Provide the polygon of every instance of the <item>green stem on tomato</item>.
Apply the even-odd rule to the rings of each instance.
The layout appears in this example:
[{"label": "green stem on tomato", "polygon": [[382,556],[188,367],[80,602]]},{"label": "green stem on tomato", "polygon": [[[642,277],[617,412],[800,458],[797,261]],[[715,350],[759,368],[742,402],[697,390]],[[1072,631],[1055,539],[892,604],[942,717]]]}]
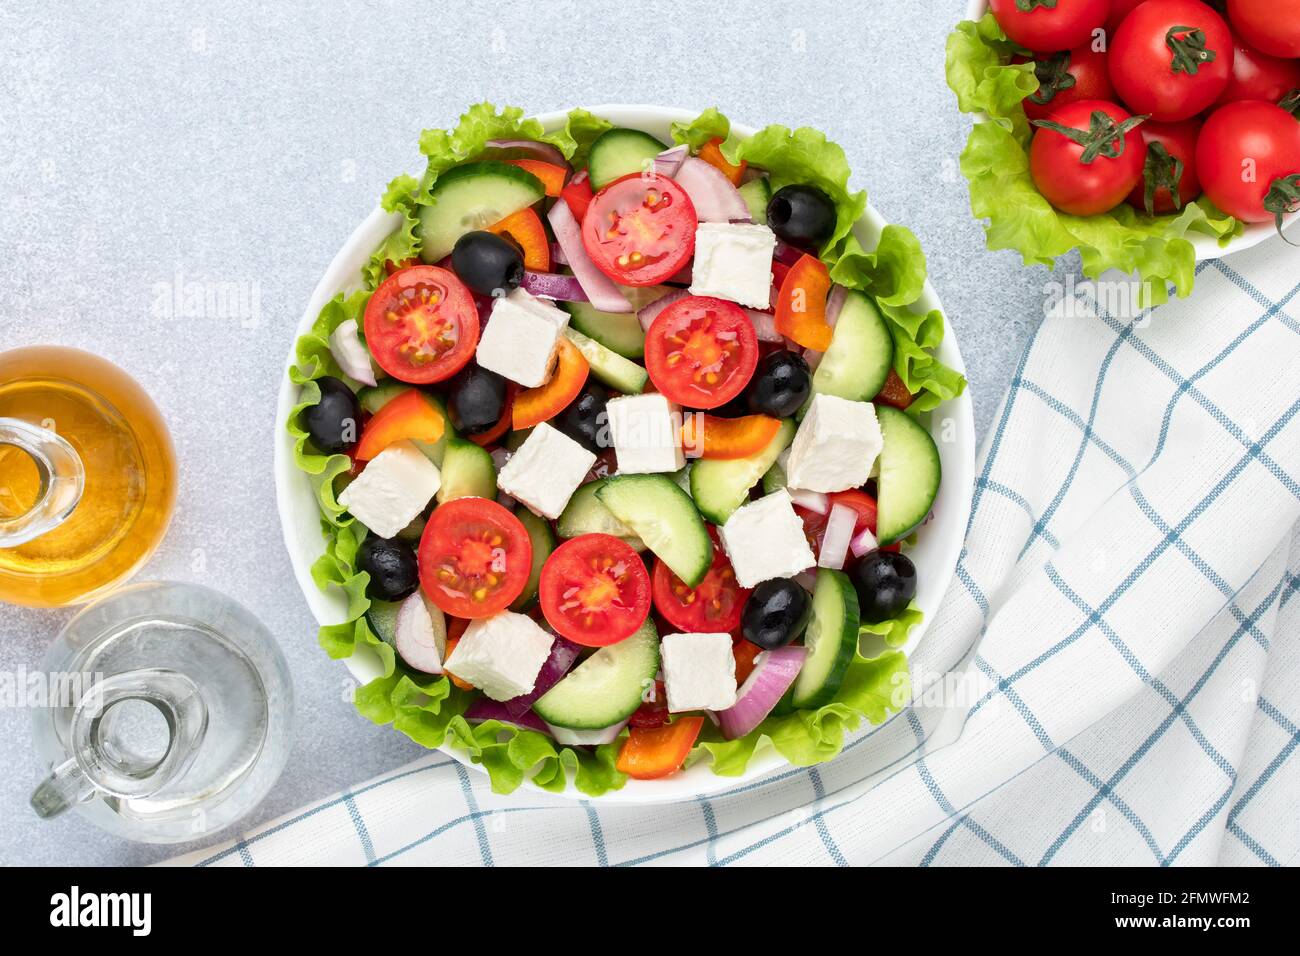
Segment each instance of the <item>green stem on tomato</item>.
[{"label": "green stem on tomato", "polygon": [[1161,143],[1151,142],[1149,146],[1144,168],[1145,189],[1144,194],[1144,206],[1148,215],[1155,216],[1154,205],[1155,195],[1159,188],[1168,188],[1176,210],[1181,210],[1182,202],[1179,187],[1184,170],[1184,163],[1180,159],[1173,157]]},{"label": "green stem on tomato", "polygon": [[1277,178],[1271,185],[1262,205],[1266,211],[1273,213],[1277,230],[1284,240],[1293,245],[1282,233],[1284,216],[1300,209],[1300,173]]},{"label": "green stem on tomato", "polygon": [[1212,62],[1218,57],[1216,52],[1206,48],[1206,34],[1200,29],[1192,26],[1178,25],[1170,28],[1166,33],[1165,44],[1172,51],[1171,72],[1176,74],[1181,72],[1190,75],[1197,75],[1200,65]]},{"label": "green stem on tomato", "polygon": [[1057,8],[1058,0],[1016,0],[1016,5],[1017,9],[1023,12],[1030,12],[1038,8],[1053,9]]},{"label": "green stem on tomato", "polygon": [[1300,119],[1300,88],[1292,90],[1283,97],[1278,103],[1281,108]]},{"label": "green stem on tomato", "polygon": [[1069,70],[1071,56],[1069,51],[1062,51],[1052,55],[1048,58],[1037,62],[1035,68],[1035,75],[1039,82],[1039,89],[1029,97],[1032,102],[1039,105],[1046,105],[1059,93],[1075,86],[1078,80]]},{"label": "green stem on tomato", "polygon": [[1035,120],[1032,125],[1059,133],[1084,148],[1079,162],[1089,166],[1098,156],[1113,159],[1122,155],[1126,147],[1125,135],[1150,118],[1147,114],[1131,117],[1118,124],[1102,110],[1095,110],[1091,113],[1089,130],[1081,130],[1048,120]]}]

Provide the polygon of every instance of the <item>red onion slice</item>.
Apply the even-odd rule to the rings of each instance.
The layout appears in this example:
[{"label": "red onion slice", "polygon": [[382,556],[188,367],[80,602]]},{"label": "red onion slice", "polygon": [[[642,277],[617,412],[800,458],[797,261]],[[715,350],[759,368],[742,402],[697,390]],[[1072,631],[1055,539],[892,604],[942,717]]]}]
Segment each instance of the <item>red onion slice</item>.
[{"label": "red onion slice", "polygon": [[506,159],[529,158],[562,166],[567,168],[568,164],[562,152],[556,147],[550,144],[527,140],[490,140],[482,155],[486,158]]},{"label": "red onion slice", "polygon": [[828,496],[823,493],[796,489],[789,492],[793,504],[797,505],[809,511],[819,514],[826,514],[830,508]]},{"label": "red onion slice", "polygon": [[395,623],[393,644],[396,652],[407,665],[423,673],[434,674],[443,674],[443,659],[446,643],[446,626],[443,612],[424,598],[422,592],[418,591],[405,599],[399,607]]},{"label": "red onion slice", "polygon": [[572,667],[578,659],[582,648],[575,643],[561,636],[557,636],[550,650],[550,654],[537,675],[533,691],[503,702],[504,708],[513,715],[520,716],[529,711],[533,703],[554,686]]},{"label": "red onion slice", "polygon": [[472,702],[464,713],[465,720],[472,725],[479,724],[489,720],[496,720],[525,730],[529,730],[549,735],[551,731],[542,719],[527,709],[522,714],[513,715],[505,708],[505,704],[483,697]]},{"label": "red onion slice", "polygon": [[760,341],[771,342],[783,342],[783,336],[776,328],[774,316],[769,313],[763,312],[749,308],[743,308],[743,310],[754,326],[757,337]]},{"label": "red onion slice", "polygon": [[548,273],[525,271],[521,285],[529,294],[553,300],[584,302],[588,301],[588,297],[577,277],[554,273]]},{"label": "red onion slice", "polygon": [[854,510],[843,504],[836,504],[831,507],[824,532],[822,544],[818,558],[818,566],[838,570],[843,569],[852,538],[857,516]]},{"label": "red onion slice", "polygon": [[558,743],[571,746],[597,746],[610,743],[617,739],[628,722],[625,720],[619,723],[605,728],[594,730],[577,730],[559,727],[547,724],[547,732],[551,734]]},{"label": "red onion slice", "polygon": [[774,258],[785,265],[792,266],[805,254],[805,252],[778,239],[774,251]]},{"label": "red onion slice", "polygon": [[336,327],[329,339],[329,350],[345,375],[364,385],[375,387],[377,380],[366,346],[360,340],[358,326],[355,320],[349,319]]},{"label": "red onion slice", "polygon": [[637,313],[638,319],[643,329],[647,331],[654,320],[665,308],[673,303],[689,296],[689,291],[684,289],[677,289],[652,302]]},{"label": "red onion slice", "polygon": [[847,299],[848,289],[835,283],[827,300],[824,316],[827,325],[834,327]]},{"label": "red onion slice", "polygon": [[688,156],[683,161],[675,180],[689,196],[700,222],[752,222],[752,217],[747,204],[736,188],[720,170],[706,162],[695,157]]},{"label": "red onion slice", "polygon": [[659,175],[671,178],[676,177],[684,160],[689,156],[689,147],[684,143],[661,152],[654,160],[655,172]]},{"label": "red onion slice", "polygon": [[557,242],[550,242],[550,256],[553,264],[558,265],[568,265],[567,257],[564,254],[563,250]]},{"label": "red onion slice", "polygon": [[865,528],[855,536],[850,543],[850,550],[855,558],[859,558],[869,552],[878,548],[878,541],[876,537],[869,528]]},{"label": "red onion slice", "polygon": [[616,284],[597,267],[586,253],[581,236],[581,228],[566,202],[561,198],[556,201],[547,215],[557,239],[577,279],[592,305],[602,311],[614,313],[631,313],[633,308],[626,298],[620,293]]},{"label": "red onion slice", "polygon": [[737,739],[753,731],[770,713],[796,679],[806,656],[806,649],[801,646],[787,646],[760,653],[755,659],[754,669],[738,690],[736,704],[716,714],[718,723],[726,739]]}]

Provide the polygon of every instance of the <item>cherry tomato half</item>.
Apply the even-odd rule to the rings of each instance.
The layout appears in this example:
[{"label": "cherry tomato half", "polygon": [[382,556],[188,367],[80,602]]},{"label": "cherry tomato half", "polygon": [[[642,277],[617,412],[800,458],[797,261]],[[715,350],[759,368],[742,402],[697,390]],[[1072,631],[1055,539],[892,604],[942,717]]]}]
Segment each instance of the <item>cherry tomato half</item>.
[{"label": "cherry tomato half", "polygon": [[[1233,216],[1247,222],[1275,221],[1294,207],[1293,200],[1300,192],[1300,122],[1278,106],[1260,101],[1242,101],[1221,106],[1206,120],[1197,143],[1196,156],[1198,172],[1206,195],[1218,207]],[[1252,175],[1242,175],[1248,169]]]},{"label": "cherry tomato half", "polygon": [[[1035,71],[1040,85],[1036,92],[1025,98],[1023,105],[1029,120],[1045,118],[1057,108],[1081,100],[1113,100],[1114,92],[1109,76],[1106,53],[1094,51],[1089,44],[1070,51],[1064,51],[1048,55],[1040,53],[1035,59]],[[1025,58],[1017,57],[1013,61],[1023,62]]]},{"label": "cherry tomato half", "polygon": [[1050,4],[1043,0],[990,0],[990,9],[1005,33],[1015,42],[1033,51],[1046,53],[1079,47],[1091,39],[1093,31],[1103,27],[1110,11],[1110,0],[1058,0]]},{"label": "cherry tomato half", "polygon": [[616,282],[628,286],[650,286],[671,278],[685,265],[693,253],[697,218],[690,198],[673,180],[651,172],[630,174],[608,184],[592,198],[582,222],[582,237],[585,249],[597,267]]},{"label": "cherry tomato half", "polygon": [[425,527],[418,552],[421,585],[425,594],[443,611],[456,617],[471,619],[490,616],[504,609],[520,595],[531,573],[532,549],[528,534],[519,519],[497,502],[485,498],[468,497],[451,500],[435,508]]},{"label": "cherry tomato half", "polygon": [[388,374],[401,381],[418,384],[437,382],[451,377],[473,357],[479,334],[478,312],[470,292],[452,272],[436,266],[416,265],[397,270],[381,284],[367,303],[364,316],[366,344],[375,360]]},{"label": "cherry tomato half", "polygon": [[1300,0],[1228,0],[1228,15],[1237,34],[1260,51],[1276,57],[1300,58]]},{"label": "cherry tomato half", "polygon": [[827,512],[823,514],[796,505],[795,510],[803,522],[805,535],[815,554],[820,553],[830,508],[837,504],[847,506],[855,512],[856,518],[853,532],[855,536],[865,530],[869,530],[874,534],[876,530],[878,509],[876,500],[865,492],[854,489],[829,494]]},{"label": "cherry tomato half", "polygon": [[687,586],[660,560],[656,560],[652,584],[654,605],[665,620],[674,627],[688,633],[730,633],[740,626],[743,609],[751,591],[738,585],[732,565],[725,553],[715,529],[709,525],[708,530],[714,542],[713,562],[701,583],[694,588]]},{"label": "cherry tomato half", "polygon": [[626,639],[641,626],[650,611],[651,593],[649,573],[637,552],[624,541],[609,534],[591,533],[573,538],[560,545],[547,559],[542,569],[539,585],[540,604],[546,620],[556,632],[580,644],[596,647],[610,645]]},{"label": "cherry tomato half", "polygon": [[751,379],[758,361],[758,343],[753,324],[737,304],[713,297],[688,296],[668,306],[652,322],[645,341],[645,365],[655,388],[672,401],[692,408],[709,409],[721,406],[739,394]]},{"label": "cherry tomato half", "polygon": [[1171,122],[1190,118],[1215,103],[1231,79],[1235,51],[1232,36],[1224,19],[1201,0],[1147,0],[1126,17],[1112,39],[1108,61],[1111,81],[1119,97],[1135,114],[1146,114],[1158,122]]},{"label": "cherry tomato half", "polygon": [[[1058,209],[1069,214],[1089,216],[1107,212],[1123,201],[1142,178],[1147,149],[1139,128],[1133,128],[1131,115],[1119,106],[1103,101],[1079,101],[1062,107],[1051,114],[1048,120],[1036,122],[1057,124],[1070,133],[1040,126],[1030,146],[1030,169],[1032,177],[1041,194]],[[1081,138],[1089,142],[1090,146],[1077,142]]]},{"label": "cherry tomato half", "polygon": [[[1157,215],[1171,214],[1202,194],[1196,167],[1196,145],[1201,125],[1197,118],[1175,123],[1160,123],[1149,121],[1141,125],[1138,130],[1147,146],[1148,152],[1143,175],[1128,198],[1128,202],[1140,211],[1146,211],[1146,195],[1149,183],[1155,187],[1153,195],[1153,212]],[[1175,163],[1181,163],[1181,174],[1177,180],[1179,201],[1175,203],[1169,186],[1174,181]]]}]

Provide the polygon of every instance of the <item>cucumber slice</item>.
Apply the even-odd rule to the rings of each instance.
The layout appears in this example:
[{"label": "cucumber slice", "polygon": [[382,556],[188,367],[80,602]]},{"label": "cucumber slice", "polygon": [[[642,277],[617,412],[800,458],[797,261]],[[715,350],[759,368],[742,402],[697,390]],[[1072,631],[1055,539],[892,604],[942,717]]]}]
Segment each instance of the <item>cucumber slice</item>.
[{"label": "cucumber slice", "polygon": [[423,534],[424,529],[427,523],[427,516],[424,514],[420,514],[409,523],[402,531],[398,532],[396,537],[414,546],[418,546]]},{"label": "cucumber slice", "polygon": [[522,506],[514,512],[527,532],[532,548],[532,563],[529,577],[520,595],[510,606],[511,610],[522,611],[532,604],[537,594],[541,570],[546,560],[555,548],[555,537],[548,522]]},{"label": "cucumber slice", "polygon": [[762,477],[762,491],[765,496],[787,487],[787,476],[785,470],[780,461],[776,461]]},{"label": "cucumber slice", "polygon": [[648,161],[653,169],[653,159],[668,147],[655,138],[639,130],[623,128],[612,128],[601,134],[591,145],[588,162],[588,173],[593,190],[599,190],[609,183],[625,175],[641,172]]},{"label": "cucumber slice", "polygon": [[458,498],[473,497],[495,499],[497,491],[496,484],[496,468],[489,452],[470,441],[457,438],[447,441],[441,467],[441,484],[437,493],[437,500],[439,504]]},{"label": "cucumber slice", "polygon": [[590,338],[615,353],[627,359],[641,359],[644,354],[644,333],[635,313],[616,314],[600,311],[588,303],[570,302],[561,305],[570,315],[570,328]]},{"label": "cucumber slice", "polygon": [[791,703],[796,709],[814,709],[830,702],[838,690],[858,647],[859,607],[856,593],[848,577],[842,572],[824,568],[818,570],[812,603],[811,616],[802,641],[808,653],[792,688]]},{"label": "cucumber slice", "polygon": [[880,391],[893,364],[894,348],[892,336],[875,302],[868,296],[858,291],[849,291],[844,305],[836,322],[831,343],[812,376],[813,392],[834,395],[851,401],[871,401]]},{"label": "cucumber slice", "polygon": [[890,544],[906,536],[927,517],[937,495],[941,479],[941,464],[938,450],[929,432],[908,414],[890,406],[879,405],[876,409],[884,443],[879,462],[878,493],[878,520],[877,537],[881,545]]},{"label": "cucumber slice", "polygon": [[750,490],[774,464],[779,454],[792,442],[796,429],[794,423],[788,419],[783,421],[779,432],[763,450],[747,458],[727,460],[701,459],[696,461],[691,469],[691,495],[701,514],[710,521],[722,525],[746,499]]},{"label": "cucumber slice", "polygon": [[422,245],[420,254],[423,262],[433,265],[449,255],[457,240],[466,233],[489,226],[538,202],[546,194],[543,185],[538,178],[516,166],[495,160],[482,160],[453,168],[441,174],[429,190],[429,204],[420,206],[418,230]]},{"label": "cucumber slice", "polygon": [[601,648],[585,660],[533,704],[533,710],[547,723],[560,727],[576,729],[600,729],[623,721],[639,708],[647,688],[652,686],[659,667],[659,639],[652,621],[648,618],[637,631],[623,641]]},{"label": "cucumber slice", "polygon": [[566,328],[565,333],[587,361],[592,375],[606,385],[626,395],[640,394],[648,380],[648,373],[643,367],[615,352],[577,330]]},{"label": "cucumber slice", "polygon": [[372,600],[369,608],[365,614],[365,618],[373,633],[383,641],[391,646],[395,645],[396,633],[396,622],[401,602],[389,602]]},{"label": "cucumber slice", "polygon": [[399,382],[382,382],[375,387],[363,387],[358,393],[358,400],[364,410],[373,415],[389,402],[412,387]]},{"label": "cucumber slice", "polygon": [[755,224],[767,224],[767,207],[772,195],[770,183],[766,176],[751,181],[740,186],[737,190],[748,206]]},{"label": "cucumber slice", "polygon": [[648,548],[658,557],[687,585],[693,587],[699,584],[707,573],[713,558],[713,547],[704,523],[690,497],[668,474],[638,474],[610,477],[596,493],[597,499],[644,541]]},{"label": "cucumber slice", "polygon": [[646,545],[633,531],[620,521],[597,497],[597,493],[609,479],[599,479],[581,486],[575,491],[556,523],[556,532],[560,538],[568,539],[591,533],[609,534],[622,539],[638,551],[645,551]]}]

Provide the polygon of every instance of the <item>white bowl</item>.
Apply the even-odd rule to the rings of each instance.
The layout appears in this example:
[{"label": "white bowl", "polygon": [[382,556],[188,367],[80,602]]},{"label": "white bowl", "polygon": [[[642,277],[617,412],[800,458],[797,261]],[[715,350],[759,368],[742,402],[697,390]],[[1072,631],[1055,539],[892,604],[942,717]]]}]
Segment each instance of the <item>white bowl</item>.
[{"label": "white bowl", "polygon": [[[916,601],[925,614],[925,621],[914,630],[904,650],[910,652],[921,638],[952,577],[965,532],[973,491],[975,436],[971,399],[968,392],[931,413],[931,429],[940,450],[943,479],[932,518],[909,553],[917,566],[919,581]],[[309,478],[293,464],[293,442],[283,426],[299,392],[285,374],[280,387],[275,431],[275,474],[278,507],[287,549],[300,587],[316,619],[324,625],[345,620],[345,602],[339,593],[322,593],[310,577],[310,566],[324,552],[319,513]],[[651,803],[677,801],[732,788],[789,765],[766,741],[742,777],[715,776],[707,765],[697,765],[671,777],[652,781],[629,780],[624,789],[601,796],[602,802]],[[307,332],[326,302],[340,292],[360,287],[359,273],[378,244],[398,225],[400,216],[376,208],[353,232],[319,281],[294,336]],[[646,106],[606,105],[591,110],[620,126],[639,128],[667,142],[671,122],[692,120],[699,112]],[[854,231],[867,248],[873,248],[885,221],[870,207]],[[378,664],[371,656],[358,655],[344,661],[355,678],[363,683],[379,675]],[[950,327],[936,355],[943,361],[964,374],[965,367]],[[927,282],[920,304],[924,309],[942,308],[939,298]],[[548,130],[560,126],[566,113],[556,112],[538,116]],[[444,746],[444,751],[473,769],[482,770],[459,751]],[[732,127],[740,135],[753,135],[754,129],[737,124]],[[582,796],[570,786],[566,794],[576,798]],[[293,363],[292,344],[286,368]]]},{"label": "white bowl", "polygon": [[[1203,233],[1191,232],[1187,237],[1192,244],[1198,261],[1222,258],[1253,247],[1278,234],[1274,223],[1244,224],[1244,232],[1222,247],[1215,237]],[[977,22],[990,10],[988,0],[969,0],[966,19]],[[1283,229],[1290,228],[1300,217],[1300,210],[1284,216]],[[985,113],[972,114],[976,121],[987,120]]]}]

